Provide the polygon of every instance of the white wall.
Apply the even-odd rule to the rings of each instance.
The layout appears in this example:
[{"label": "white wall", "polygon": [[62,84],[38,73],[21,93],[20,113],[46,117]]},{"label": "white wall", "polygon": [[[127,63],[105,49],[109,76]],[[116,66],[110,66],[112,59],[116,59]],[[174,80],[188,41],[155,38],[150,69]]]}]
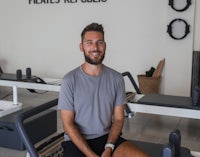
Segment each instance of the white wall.
[{"label": "white wall", "polygon": [[[187,38],[181,41],[173,41],[166,32],[167,26],[171,17],[175,16],[175,13],[170,12],[170,8],[168,5],[168,0],[114,0],[107,0],[106,2],[84,3],[80,0],[77,0],[77,3],[66,3],[62,0],[57,4],[28,4],[28,0],[12,1],[14,0],[1,0],[0,5],[0,64],[6,72],[15,73],[16,69],[21,69],[25,72],[26,67],[31,67],[34,74],[41,77],[61,78],[66,73],[83,62],[83,57],[78,47],[80,40],[80,34],[83,28],[86,25],[92,22],[98,22],[104,25],[106,34],[107,50],[106,58],[104,63],[112,67],[121,72],[130,71],[137,81],[137,74],[145,73],[152,66],[156,67],[160,59],[166,57],[166,64],[163,72],[162,93],[178,95],[190,95],[191,73],[191,62],[193,47],[193,32],[190,33]],[[195,3],[194,3],[184,15],[189,21],[193,23],[194,15]],[[168,53],[176,54],[175,53],[181,54],[181,60],[179,55],[172,55]],[[178,62],[180,63],[178,68],[174,68]],[[200,9],[199,5],[196,11]],[[181,79],[187,75],[187,78]],[[55,2],[59,0],[51,0]],[[197,15],[195,18],[198,19]],[[76,2],[76,0],[71,1]]]},{"label": "white wall", "polygon": [[[166,38],[165,47],[165,54],[166,62],[164,75],[164,90],[165,94],[180,95],[190,95],[191,85],[191,77],[192,61],[193,47],[193,43],[194,11],[195,5],[193,0],[193,4],[187,9],[187,11],[182,12],[178,12],[174,10],[170,7],[168,7],[167,12],[167,20],[169,24],[173,19],[180,18],[186,20],[190,26],[190,33],[187,37],[182,40],[175,40],[171,39],[168,35]],[[181,27],[178,31],[183,32],[186,30]]]}]

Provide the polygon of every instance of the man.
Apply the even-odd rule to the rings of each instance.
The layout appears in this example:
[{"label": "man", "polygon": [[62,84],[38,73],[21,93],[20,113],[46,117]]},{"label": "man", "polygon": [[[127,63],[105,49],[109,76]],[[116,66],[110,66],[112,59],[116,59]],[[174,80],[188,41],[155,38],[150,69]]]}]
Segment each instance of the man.
[{"label": "man", "polygon": [[82,40],[79,46],[85,57],[85,62],[79,67],[66,74],[63,79],[59,96],[58,108],[61,112],[61,116],[65,133],[65,142],[61,143],[64,149],[64,157],[147,157],[147,155],[134,145],[121,137],[120,138],[124,120],[124,104],[126,104],[125,87],[123,77],[121,74],[110,68],[102,64],[105,55],[106,45],[104,38],[104,31],[102,25],[95,23],[93,23],[85,27],[81,35]]}]

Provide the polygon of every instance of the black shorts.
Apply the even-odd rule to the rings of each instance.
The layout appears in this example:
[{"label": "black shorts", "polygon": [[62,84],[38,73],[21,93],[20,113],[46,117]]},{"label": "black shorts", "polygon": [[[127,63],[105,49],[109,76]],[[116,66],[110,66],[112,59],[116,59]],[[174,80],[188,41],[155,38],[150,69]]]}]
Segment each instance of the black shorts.
[{"label": "black shorts", "polygon": [[[87,140],[88,144],[95,153],[100,156],[103,153],[106,142],[107,142],[108,134],[105,135],[94,139],[91,139]],[[62,143],[63,151],[64,149],[64,153],[63,157],[85,157],[85,156],[76,146],[72,141],[65,141]],[[122,142],[127,141],[123,138],[121,137],[120,136],[115,144],[115,148],[117,148]]]}]

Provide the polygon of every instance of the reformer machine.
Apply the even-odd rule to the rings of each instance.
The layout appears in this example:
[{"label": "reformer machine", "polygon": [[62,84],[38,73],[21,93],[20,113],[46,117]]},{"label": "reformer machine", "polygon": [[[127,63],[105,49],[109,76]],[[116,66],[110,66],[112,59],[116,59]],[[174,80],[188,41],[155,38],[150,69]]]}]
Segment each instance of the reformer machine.
[{"label": "reformer machine", "polygon": [[[40,113],[57,105],[58,99],[54,99],[56,100],[53,100],[21,113],[16,117],[16,121],[15,123],[20,137],[24,144],[26,149],[28,152],[30,157],[61,157],[62,155],[62,150],[61,143],[64,139],[63,134],[62,132],[57,135],[50,138],[51,139],[46,139],[46,140],[36,147],[33,143],[29,137],[30,132],[29,134],[26,129],[24,125],[24,122],[28,119]],[[170,133],[169,140],[164,144],[158,144],[146,142],[138,141],[131,139],[129,139],[139,147],[148,153],[150,157],[192,157],[192,156],[189,149],[187,148],[181,147],[181,138],[179,130],[176,130]]]}]

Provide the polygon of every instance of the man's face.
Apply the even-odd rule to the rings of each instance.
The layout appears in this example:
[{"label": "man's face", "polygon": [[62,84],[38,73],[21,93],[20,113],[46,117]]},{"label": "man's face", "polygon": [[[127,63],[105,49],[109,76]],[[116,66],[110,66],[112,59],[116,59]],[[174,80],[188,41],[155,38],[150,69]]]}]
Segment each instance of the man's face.
[{"label": "man's face", "polygon": [[104,39],[102,33],[95,31],[88,31],[90,32],[86,32],[86,33],[81,44],[80,45],[80,49],[83,53],[84,51],[85,61],[91,64],[96,65],[101,64],[104,58],[105,54],[106,46],[106,42],[105,44]]}]

